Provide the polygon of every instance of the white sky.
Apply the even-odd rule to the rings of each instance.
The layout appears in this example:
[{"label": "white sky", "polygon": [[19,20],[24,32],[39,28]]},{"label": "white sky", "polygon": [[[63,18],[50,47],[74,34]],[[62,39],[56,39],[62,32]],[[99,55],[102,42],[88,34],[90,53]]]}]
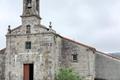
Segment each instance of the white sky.
[{"label": "white sky", "polygon": [[[64,36],[88,45],[94,47],[98,50],[102,51],[103,52],[120,52],[120,0],[41,0],[40,7],[41,5],[40,12],[41,10],[40,14],[42,18],[42,24],[46,25],[47,26],[49,25],[49,21],[52,21],[53,29],[54,29],[60,34]],[[22,13],[22,0],[0,0],[0,49],[4,48],[6,43],[5,40],[5,35],[7,32],[7,28],[10,24],[13,29],[21,24],[21,20],[20,16]]]}]

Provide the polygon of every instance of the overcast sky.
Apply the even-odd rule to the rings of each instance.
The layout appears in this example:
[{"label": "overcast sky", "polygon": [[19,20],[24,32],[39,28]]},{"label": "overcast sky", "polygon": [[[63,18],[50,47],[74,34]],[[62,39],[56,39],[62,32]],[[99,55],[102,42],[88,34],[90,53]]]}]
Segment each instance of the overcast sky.
[{"label": "overcast sky", "polygon": [[[41,0],[40,3],[40,14],[42,18],[42,24],[46,25],[48,28],[49,22],[50,21],[52,21],[53,29],[54,29],[60,34],[71,39],[72,39],[93,47],[100,51],[105,52],[120,52],[120,0]],[[21,24],[21,20],[20,16],[22,13],[22,0],[0,0],[0,49],[4,48],[6,43],[5,40],[5,35],[7,32],[7,28],[10,24],[13,29]]]}]

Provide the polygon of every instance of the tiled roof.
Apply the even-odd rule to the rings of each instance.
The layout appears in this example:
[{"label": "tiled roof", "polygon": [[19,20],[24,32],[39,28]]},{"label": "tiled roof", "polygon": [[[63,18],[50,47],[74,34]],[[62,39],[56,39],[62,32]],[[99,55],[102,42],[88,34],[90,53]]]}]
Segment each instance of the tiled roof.
[{"label": "tiled roof", "polygon": [[120,59],[120,53],[111,53],[109,54]]},{"label": "tiled roof", "polygon": [[89,46],[76,41],[65,37],[62,38],[72,42],[82,46],[95,49],[95,48]]},{"label": "tiled roof", "polygon": [[103,55],[110,57],[114,59],[120,60],[120,58],[117,57],[110,54],[111,53],[106,54],[108,53],[102,53],[104,52],[96,51]]},{"label": "tiled roof", "polygon": [[57,35],[64,39],[74,43],[88,48],[94,51],[95,51],[97,50],[93,47],[91,47],[89,46],[76,41],[62,36],[58,34],[55,35]]}]

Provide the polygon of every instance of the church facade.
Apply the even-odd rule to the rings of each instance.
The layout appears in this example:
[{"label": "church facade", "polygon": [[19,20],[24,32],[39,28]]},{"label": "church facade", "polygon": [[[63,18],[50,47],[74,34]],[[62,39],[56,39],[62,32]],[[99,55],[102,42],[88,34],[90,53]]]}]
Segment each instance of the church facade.
[{"label": "church facade", "polygon": [[52,29],[52,25],[50,23],[49,28],[41,24],[41,18],[39,14],[39,0],[23,0],[23,12],[21,17],[22,21],[22,24],[14,29],[11,29],[9,25],[8,30],[8,32],[6,36],[6,48],[2,49],[0,52],[0,80],[54,80],[55,74],[60,68],[64,67],[68,68],[72,68],[72,69],[86,80],[120,80],[120,60],[117,58],[107,54],[101,52],[96,50],[95,48],[91,47],[75,41],[64,37],[58,34]]}]

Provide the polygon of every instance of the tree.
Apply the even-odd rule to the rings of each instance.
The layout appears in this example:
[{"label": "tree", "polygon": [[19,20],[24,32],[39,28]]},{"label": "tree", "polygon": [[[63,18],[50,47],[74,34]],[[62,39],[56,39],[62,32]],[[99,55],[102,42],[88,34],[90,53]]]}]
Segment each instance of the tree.
[{"label": "tree", "polygon": [[56,73],[55,78],[55,80],[81,80],[83,79],[79,76],[77,76],[79,75],[75,73],[72,69],[66,68],[61,68],[63,69],[58,69],[60,70]]}]

